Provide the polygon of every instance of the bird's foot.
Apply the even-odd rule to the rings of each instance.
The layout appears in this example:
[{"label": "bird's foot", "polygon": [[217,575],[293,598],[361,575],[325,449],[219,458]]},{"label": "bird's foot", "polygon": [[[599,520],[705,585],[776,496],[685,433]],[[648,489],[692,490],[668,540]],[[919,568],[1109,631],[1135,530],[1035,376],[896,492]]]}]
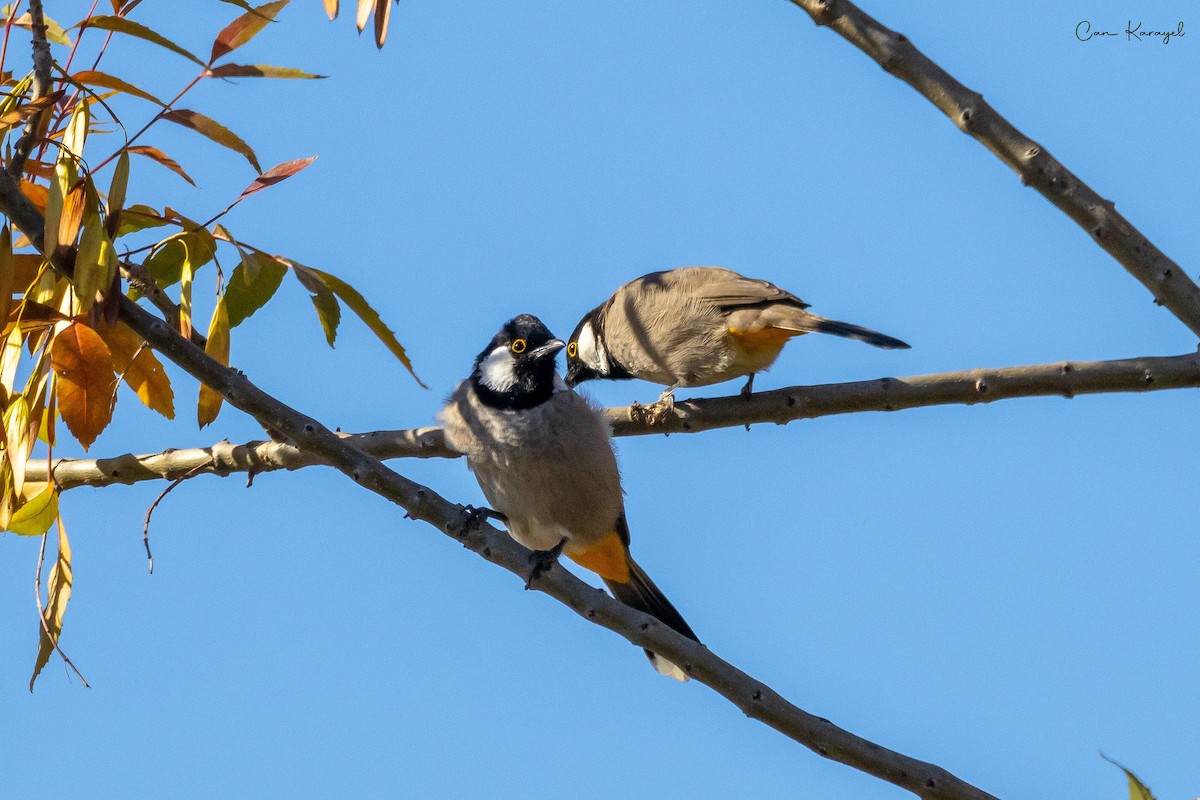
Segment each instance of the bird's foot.
[{"label": "bird's foot", "polygon": [[659,400],[654,403],[644,406],[634,401],[630,407],[630,417],[632,421],[645,423],[651,426],[661,424],[675,411],[675,399],[673,393],[676,387],[672,386],[661,394]]},{"label": "bird's foot", "polygon": [[535,550],[531,552],[528,560],[531,565],[531,570],[525,582],[525,590],[532,589],[532,583],[543,574],[549,571],[558,560],[566,542],[565,536],[558,544],[547,550]]},{"label": "bird's foot", "polygon": [[462,518],[459,528],[460,536],[464,536],[468,532],[477,528],[488,518],[507,524],[507,517],[501,512],[485,507],[477,507],[470,505],[463,505],[460,514]]},{"label": "bird's foot", "polygon": [[748,376],[748,380],[741,390],[740,394],[743,400],[749,400],[753,390],[752,390],[755,375],[753,373]]}]

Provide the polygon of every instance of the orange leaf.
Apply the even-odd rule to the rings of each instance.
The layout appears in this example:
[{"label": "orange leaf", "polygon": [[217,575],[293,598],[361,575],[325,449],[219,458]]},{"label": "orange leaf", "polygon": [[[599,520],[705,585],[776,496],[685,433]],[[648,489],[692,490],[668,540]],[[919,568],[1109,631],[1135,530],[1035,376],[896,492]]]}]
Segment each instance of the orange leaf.
[{"label": "orange leaf", "polygon": [[169,419],[174,419],[173,391],[168,377],[153,352],[138,335],[119,320],[115,326],[101,324],[95,329],[109,348],[112,368],[137,394],[143,404]]},{"label": "orange leaf", "polygon": [[312,156],[282,163],[259,175],[241,194],[234,203],[235,204],[250,195],[270,186],[283,181],[302,170],[316,160],[317,156]]},{"label": "orange leaf", "polygon": [[86,195],[83,183],[77,183],[65,197],[58,227],[58,237],[57,242],[59,246],[71,246],[78,235],[81,227],[86,204]]},{"label": "orange leaf", "polygon": [[19,107],[0,116],[0,126],[12,126],[56,104],[64,95],[64,90],[58,90],[48,95],[31,101]]},{"label": "orange leaf", "polygon": [[38,209],[45,216],[48,199],[48,188],[38,184],[34,184],[26,180],[21,180],[21,191]]},{"label": "orange leaf", "polygon": [[213,44],[209,64],[244,44],[274,20],[275,15],[291,0],[276,0],[258,7],[236,19],[220,32]]},{"label": "orange leaf", "polygon": [[324,4],[326,12],[330,20],[336,19],[339,9],[339,0],[324,0]]},{"label": "orange leaf", "polygon": [[245,141],[216,121],[197,112],[186,109],[176,109],[162,115],[162,118],[191,129],[219,144],[232,150],[244,156],[258,173],[262,173],[261,167],[254,152]]},{"label": "orange leaf", "polygon": [[125,148],[128,152],[144,156],[153,160],[172,171],[194,186],[196,185],[192,178],[185,171],[180,164],[155,147],[146,145],[136,145]]},{"label": "orange leaf", "polygon": [[103,72],[88,70],[83,70],[71,76],[72,80],[80,84],[102,87],[122,92],[147,100],[160,106],[165,105],[162,101],[153,95],[121,79]]},{"label": "orange leaf", "polygon": [[114,405],[114,379],[111,353],[103,340],[94,330],[80,322],[75,322],[63,329],[54,337],[51,347],[51,365],[57,377],[57,399],[60,412],[70,431],[86,450],[110,422]]},{"label": "orange leaf", "polygon": [[376,0],[375,5],[375,39],[377,48],[382,49],[386,39],[390,16],[391,8],[391,0]]}]

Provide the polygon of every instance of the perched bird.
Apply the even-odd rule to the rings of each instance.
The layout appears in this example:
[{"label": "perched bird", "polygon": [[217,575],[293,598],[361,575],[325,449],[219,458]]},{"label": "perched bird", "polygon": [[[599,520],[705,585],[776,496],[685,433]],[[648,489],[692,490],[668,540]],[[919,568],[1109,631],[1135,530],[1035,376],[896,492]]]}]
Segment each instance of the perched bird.
[{"label": "perched bird", "polygon": [[[555,357],[565,343],[555,338],[537,317],[525,314],[508,321],[475,360],[472,375],[457,386],[439,416],[449,445],[464,454],[490,506],[502,516],[511,535],[548,565],[560,553],[599,575],[619,601],[652,615],[686,637],[699,641],[691,628],[631,556],[619,473],[606,420],[588,401],[565,385],[555,370]],[[688,678],[679,667],[647,650],[648,657],[659,672],[682,681]]]},{"label": "perched bird", "polygon": [[859,340],[883,349],[909,349],[908,343],[862,327],[817,316],[806,311],[810,304],[766,281],[747,278],[731,270],[715,267],[687,267],[652,273],[622,285],[606,302],[582,317],[567,346],[568,369],[565,382],[572,386],[590,379],[641,379],[667,386],[659,401],[671,401],[675,388],[710,385],[747,375],[743,396],[750,395],[755,374],[772,366],[788,339],[815,331]]}]

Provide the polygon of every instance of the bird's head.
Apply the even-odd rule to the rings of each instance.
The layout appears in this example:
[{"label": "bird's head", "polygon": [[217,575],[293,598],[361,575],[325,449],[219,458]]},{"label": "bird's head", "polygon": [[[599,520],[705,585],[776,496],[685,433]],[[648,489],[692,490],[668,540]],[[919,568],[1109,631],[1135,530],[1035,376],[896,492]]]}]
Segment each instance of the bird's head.
[{"label": "bird's head", "polygon": [[524,314],[507,321],[488,345],[476,358],[471,380],[483,402],[498,408],[513,409],[530,408],[544,402],[554,393],[556,380],[555,365],[557,352],[565,346],[563,341],[556,338],[536,316]]}]

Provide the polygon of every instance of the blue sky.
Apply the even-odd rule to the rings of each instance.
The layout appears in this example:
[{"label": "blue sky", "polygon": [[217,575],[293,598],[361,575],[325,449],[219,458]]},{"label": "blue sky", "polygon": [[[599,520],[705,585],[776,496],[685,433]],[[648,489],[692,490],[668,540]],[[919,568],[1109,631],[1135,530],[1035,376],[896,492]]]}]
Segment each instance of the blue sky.
[{"label": "blue sky", "polygon": [[[264,388],[329,425],[357,431],[425,425],[504,319],[531,311],[561,335],[624,280],[673,265],[718,264],[781,284],[827,315],[900,336],[914,349],[890,352],[817,335],[793,343],[758,388],[1046,362],[1189,353],[1196,338],[1071,222],[917,94],[784,0],[501,4],[407,0],[395,9],[386,49],[354,36],[351,12],[329,25],[315,0],[299,0],[233,60],[292,66],[331,76],[322,82],[207,82],[183,104],[224,121],[257,149],[264,166],[317,153],[308,171],[241,204],[226,223],[238,237],[343,277],[363,292],[398,333],[430,391],[421,390],[362,325],[347,317],[335,351],[326,346],[306,295],[289,279],[274,302],[234,332],[232,362]],[[907,793],[814,755],[746,717],[700,684],[679,685],[654,675],[639,652],[326,469],[290,473],[187,481],[159,505],[151,531],[157,570],[147,575],[140,522],[161,485],[71,490],[62,506],[75,553],[75,590],[62,643],[94,687],[85,691],[53,661],[31,695],[25,690],[37,643],[32,591],[37,542],[6,535],[0,542],[0,694],[7,745],[0,759],[0,794],[141,797],[280,796],[901,798]],[[711,648],[810,711],[893,749],[936,763],[1001,797],[1124,798],[1124,779],[1098,749],[1134,768],[1162,800],[1200,795],[1200,638],[1196,635],[1195,394],[1185,390],[850,415],[792,424],[618,441],[635,555]],[[1200,18],[1187,3],[864,3],[864,9],[908,38],[1099,191],[1194,278],[1200,270],[1200,156],[1195,145],[1200,76]],[[200,220],[223,208],[254,176],[246,163],[189,132],[161,127],[148,140],[181,161],[201,186],[195,190],[149,162],[136,163],[130,199],[171,205]],[[125,393],[92,456],[259,439],[262,429],[230,407],[204,432],[194,425],[195,384],[174,370],[180,418],[162,422]],[[209,3],[144,3],[133,15],[201,54],[236,8]],[[120,40],[106,68],[168,98],[194,74],[188,62]],[[403,462],[396,468],[457,502],[482,502],[462,461]],[[1130,19],[1189,32],[1167,44],[1076,40],[1079,21],[1122,31]],[[602,404],[655,399],[659,388],[639,382],[588,386]],[[87,9],[81,2],[47,2],[48,13],[69,25]],[[735,383],[679,395],[732,394]]]}]

